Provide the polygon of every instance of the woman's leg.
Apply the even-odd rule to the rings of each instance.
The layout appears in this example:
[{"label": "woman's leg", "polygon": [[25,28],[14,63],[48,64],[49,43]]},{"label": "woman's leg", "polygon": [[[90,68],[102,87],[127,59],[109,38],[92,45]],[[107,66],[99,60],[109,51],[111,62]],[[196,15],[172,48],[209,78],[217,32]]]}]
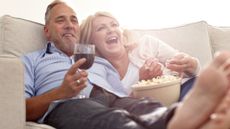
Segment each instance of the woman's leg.
[{"label": "woman's leg", "polygon": [[180,94],[179,98],[179,102],[183,100],[184,96],[186,96],[186,95],[190,90],[190,88],[191,90],[193,86],[196,79],[196,77],[193,77],[191,78],[183,84],[181,86]]},{"label": "woman's leg", "polygon": [[225,98],[221,103],[216,110],[210,117],[210,118],[207,123],[203,125],[200,129],[229,129],[230,127],[230,91],[229,89],[228,93]]}]

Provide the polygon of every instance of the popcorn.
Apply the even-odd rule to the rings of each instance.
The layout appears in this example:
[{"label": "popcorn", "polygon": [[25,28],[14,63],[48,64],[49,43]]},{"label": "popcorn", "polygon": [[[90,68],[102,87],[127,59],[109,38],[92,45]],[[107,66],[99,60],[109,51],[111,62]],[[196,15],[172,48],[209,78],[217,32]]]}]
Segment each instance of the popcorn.
[{"label": "popcorn", "polygon": [[180,77],[171,75],[164,75],[162,76],[158,76],[158,77],[147,80],[142,80],[137,83],[138,86],[141,86],[154,85],[166,83],[176,81],[179,79],[180,79]]}]

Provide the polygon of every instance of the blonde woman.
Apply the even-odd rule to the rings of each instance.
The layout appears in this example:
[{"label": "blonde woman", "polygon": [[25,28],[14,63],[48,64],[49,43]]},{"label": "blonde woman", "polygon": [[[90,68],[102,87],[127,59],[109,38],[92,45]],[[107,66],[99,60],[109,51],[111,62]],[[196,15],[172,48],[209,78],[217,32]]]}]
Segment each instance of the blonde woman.
[{"label": "blonde woman", "polygon": [[[230,53],[223,53],[216,58],[199,76],[191,91],[183,101],[181,105],[176,105],[176,109],[173,116],[171,109],[175,109],[173,106],[166,110],[161,105],[159,102],[147,98],[141,99],[137,99],[130,97],[131,92],[128,84],[132,84],[143,78],[153,78],[151,77],[162,75],[163,71],[161,69],[162,63],[168,68],[179,73],[183,73],[188,76],[193,76],[199,69],[199,62],[194,58],[188,55],[181,53],[160,41],[154,38],[147,36],[145,45],[149,45],[154,48],[149,42],[156,43],[157,48],[167,50],[166,53],[171,53],[164,56],[164,51],[161,51],[155,52],[160,55],[153,57],[148,57],[150,51],[138,50],[139,46],[131,48],[131,52],[127,51],[125,45],[128,40],[124,38],[118,22],[113,16],[106,12],[99,12],[94,15],[89,16],[80,26],[81,32],[80,43],[86,43],[95,44],[96,48],[96,56],[94,65],[88,70],[89,74],[88,77],[91,84],[93,84],[93,89],[90,96],[98,101],[106,107],[111,108],[116,108],[125,109],[126,113],[131,115],[130,118],[134,118],[144,125],[143,127],[155,129],[206,129],[212,129],[216,128],[221,129],[229,128],[228,119],[229,121],[229,114],[228,107],[230,107],[228,90],[229,92],[229,81],[226,77],[230,74],[228,69],[230,65],[226,59],[230,57]],[[130,53],[135,52],[144,52],[147,56],[146,61],[142,62],[142,66],[138,68],[138,63],[133,60],[132,61]],[[143,58],[139,57],[138,62],[140,62],[145,59],[144,53]],[[166,59],[163,63],[159,57]],[[143,54],[138,54],[134,56],[141,56]],[[220,103],[216,101],[223,100],[220,105]],[[218,81],[214,81],[215,77]],[[220,113],[224,110],[224,114]],[[206,105],[207,108],[202,107]]]},{"label": "blonde woman", "polygon": [[[103,64],[105,68],[101,69],[106,69],[111,72],[114,72],[114,76],[118,76],[117,84],[113,82],[114,77],[110,80],[108,79],[104,81],[109,84],[103,87],[103,88],[110,92],[122,97],[126,96],[130,96],[131,92],[131,85],[132,85],[143,79],[150,79],[154,77],[160,76],[164,74],[163,67],[165,67],[170,70],[179,73],[184,76],[182,81],[180,101],[183,97],[191,87],[200,68],[199,62],[197,58],[192,57],[187,54],[180,52],[158,39],[151,36],[146,35],[139,39],[134,39],[132,34],[129,33],[129,31],[122,31],[116,18],[107,12],[97,12],[96,14],[88,17],[80,26],[81,32],[80,43],[86,43],[95,44],[96,48],[96,58],[94,67],[98,67]],[[97,72],[102,70],[98,68],[93,68],[89,71],[95,74],[94,76],[100,75]],[[93,82],[97,84],[101,82]]]}]

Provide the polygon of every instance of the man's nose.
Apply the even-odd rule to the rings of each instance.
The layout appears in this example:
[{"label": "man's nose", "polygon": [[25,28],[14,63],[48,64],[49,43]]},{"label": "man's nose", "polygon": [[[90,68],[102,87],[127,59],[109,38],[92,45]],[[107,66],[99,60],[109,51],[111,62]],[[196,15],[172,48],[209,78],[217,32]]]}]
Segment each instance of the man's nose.
[{"label": "man's nose", "polygon": [[73,23],[71,21],[67,20],[65,24],[65,28],[73,28]]}]

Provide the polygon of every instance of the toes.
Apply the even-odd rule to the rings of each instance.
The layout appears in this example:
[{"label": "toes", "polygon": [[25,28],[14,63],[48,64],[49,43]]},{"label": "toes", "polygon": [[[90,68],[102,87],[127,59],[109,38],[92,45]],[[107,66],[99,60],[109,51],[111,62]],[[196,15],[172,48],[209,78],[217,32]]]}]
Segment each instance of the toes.
[{"label": "toes", "polygon": [[219,68],[220,66],[226,62],[226,60],[230,58],[230,52],[228,51],[223,51],[215,53],[214,57],[213,62],[215,65],[215,66]]}]

